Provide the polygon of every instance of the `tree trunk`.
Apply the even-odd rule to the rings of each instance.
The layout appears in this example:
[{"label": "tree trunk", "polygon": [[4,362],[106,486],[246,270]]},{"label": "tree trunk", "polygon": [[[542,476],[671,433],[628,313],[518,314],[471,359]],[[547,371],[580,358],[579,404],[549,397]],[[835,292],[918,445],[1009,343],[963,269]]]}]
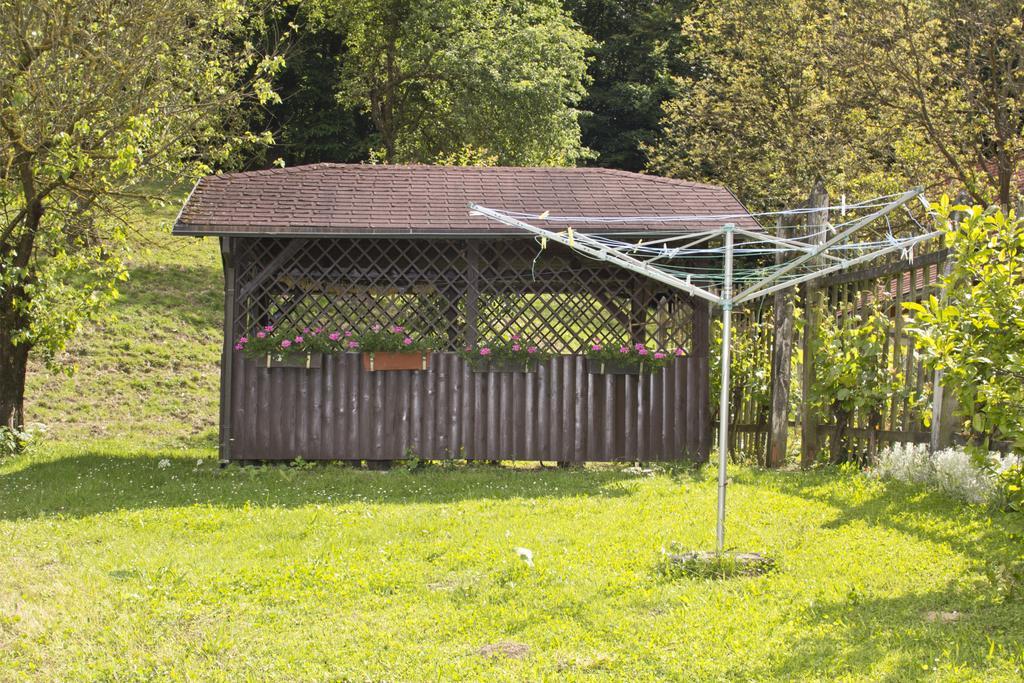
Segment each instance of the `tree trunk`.
[{"label": "tree trunk", "polygon": [[20,430],[24,424],[24,403],[25,385],[29,348],[26,344],[14,345],[9,330],[17,329],[12,323],[13,314],[9,310],[0,312],[0,364],[0,426]]}]

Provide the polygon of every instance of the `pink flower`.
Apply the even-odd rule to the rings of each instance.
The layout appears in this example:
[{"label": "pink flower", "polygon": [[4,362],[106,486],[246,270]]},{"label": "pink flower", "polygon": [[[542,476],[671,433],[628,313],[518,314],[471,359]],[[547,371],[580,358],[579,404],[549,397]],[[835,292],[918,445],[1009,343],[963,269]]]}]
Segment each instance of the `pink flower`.
[{"label": "pink flower", "polygon": [[634,349],[639,352],[643,349],[646,349],[644,345],[640,343],[636,343],[634,346]]},{"label": "pink flower", "polygon": [[521,346],[517,343],[513,343],[511,347],[511,350],[517,352],[521,350]]},{"label": "pink flower", "polygon": [[318,326],[318,327],[315,328],[314,333],[315,334],[319,334],[323,332],[323,327]]},{"label": "pink flower", "polygon": [[536,346],[530,346],[528,347],[527,348],[527,353],[532,354],[537,353],[538,350]]},{"label": "pink flower", "polygon": [[238,340],[240,344],[245,344],[248,342],[248,338],[244,336],[243,336]]},{"label": "pink flower", "polygon": [[404,332],[404,328],[400,326],[395,325],[391,327],[391,331],[396,334],[400,334]]},{"label": "pink flower", "polygon": [[631,349],[629,347],[625,346],[621,346],[619,350],[621,354],[626,354],[630,353]]},{"label": "pink flower", "polygon": [[343,333],[346,338],[351,337],[353,336],[353,332],[351,330],[347,330]]},{"label": "pink flower", "polygon": [[603,350],[603,348],[601,344],[595,343],[591,345],[591,350],[594,351],[599,351]]},{"label": "pink flower", "polygon": [[642,347],[637,350],[638,355],[644,356],[648,355],[648,351],[646,348]]},{"label": "pink flower", "polygon": [[303,343],[304,339],[301,335],[297,335],[295,338],[295,344],[299,344]]},{"label": "pink flower", "polygon": [[359,344],[358,342],[353,340],[348,342],[348,348],[353,349],[354,349],[358,348]]},{"label": "pink flower", "polygon": [[521,339],[521,335],[515,334],[511,336],[511,339],[514,341],[520,341]]},{"label": "pink flower", "polygon": [[685,355],[685,350],[681,347],[677,347],[675,350],[675,354],[677,357],[681,357]]},{"label": "pink flower", "polygon": [[379,324],[373,324],[375,325],[371,326],[371,330],[374,332],[380,332],[382,328],[383,327]]},{"label": "pink flower", "polygon": [[290,340],[286,339],[281,341],[281,346],[282,348],[286,348],[291,347],[292,343]]},{"label": "pink flower", "polygon": [[482,356],[486,356],[491,354],[491,351],[489,347],[481,347],[479,353]]},{"label": "pink flower", "polygon": [[336,332],[333,332],[328,335],[328,338],[332,341],[338,341],[341,337],[340,333]]},{"label": "pink flower", "polygon": [[403,340],[403,344],[407,346],[412,344],[414,340],[410,337],[405,337]]},{"label": "pink flower", "polygon": [[268,325],[264,327],[264,331],[267,332],[271,332],[274,330],[274,326],[272,325]]},{"label": "pink flower", "polygon": [[304,332],[302,333],[309,333],[310,329],[309,327],[303,327],[302,331]]},{"label": "pink flower", "polygon": [[666,358],[666,354],[662,352],[656,352],[652,355],[654,359],[659,360]]},{"label": "pink flower", "polygon": [[257,338],[262,339],[266,337],[266,333],[263,331],[258,331],[256,335]]},{"label": "pink flower", "polygon": [[240,351],[244,348],[242,344],[237,344],[233,347],[236,351]]}]

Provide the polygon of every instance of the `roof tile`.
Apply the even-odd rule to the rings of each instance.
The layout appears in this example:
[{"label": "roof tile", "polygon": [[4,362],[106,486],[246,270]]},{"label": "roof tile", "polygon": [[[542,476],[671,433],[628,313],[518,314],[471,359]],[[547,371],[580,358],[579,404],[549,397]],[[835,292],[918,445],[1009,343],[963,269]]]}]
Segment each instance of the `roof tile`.
[{"label": "roof tile", "polygon": [[[538,167],[463,167],[412,165],[316,164],[302,166],[209,176],[198,182],[174,226],[175,235],[252,234],[356,235],[361,234],[519,234],[517,230],[480,216],[469,216],[470,201],[494,209],[535,213],[548,211],[554,216],[638,216],[637,220],[624,223],[575,225],[582,230],[621,234],[718,228],[725,221],[756,229],[757,223],[727,188],[609,169]],[[736,216],[673,224],[642,220],[657,215]],[[561,230],[571,222],[548,221],[546,225]]]}]

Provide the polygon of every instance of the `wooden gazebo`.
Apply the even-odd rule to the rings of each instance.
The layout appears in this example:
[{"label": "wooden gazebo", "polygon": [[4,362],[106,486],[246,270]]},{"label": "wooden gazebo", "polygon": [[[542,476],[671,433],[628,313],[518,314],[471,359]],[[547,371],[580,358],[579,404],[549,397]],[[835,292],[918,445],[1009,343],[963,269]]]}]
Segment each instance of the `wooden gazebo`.
[{"label": "wooden gazebo", "polygon": [[[508,210],[574,216],[640,216],[585,229],[634,238],[681,230],[642,216],[744,214],[744,207],[725,188],[597,168],[513,168],[315,164],[307,166],[211,176],[198,182],[174,225],[174,235],[219,237],[225,272],[225,306],[220,427],[222,460],[339,459],[379,463],[407,457],[565,461],[706,460],[710,446],[708,357],[709,313],[707,304],[628,271],[584,258],[559,244],[540,244],[530,236],[469,213],[470,201]],[[235,349],[236,340],[270,326],[332,330],[361,329],[395,324],[439,340],[428,369],[381,372],[365,370],[357,352],[328,355],[307,367],[272,367]],[[582,355],[596,337],[604,342],[687,349],[664,368],[648,374],[591,374]],[[510,338],[513,334],[555,355],[532,372],[475,372],[458,352],[482,339]],[[697,221],[686,225],[694,231],[718,226]]]}]

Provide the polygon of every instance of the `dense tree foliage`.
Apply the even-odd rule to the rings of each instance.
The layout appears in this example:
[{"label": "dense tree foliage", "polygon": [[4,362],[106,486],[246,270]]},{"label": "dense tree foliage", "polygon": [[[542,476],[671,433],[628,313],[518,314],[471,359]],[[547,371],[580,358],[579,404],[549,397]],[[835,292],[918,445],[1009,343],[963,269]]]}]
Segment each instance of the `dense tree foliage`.
[{"label": "dense tree foliage", "polygon": [[566,6],[583,29],[596,41],[590,51],[592,58],[589,68],[591,83],[581,104],[585,114],[581,121],[583,145],[594,153],[585,163],[640,172],[647,166],[647,159],[644,147],[654,142],[658,133],[662,104],[672,93],[673,77],[689,73],[685,49],[686,35],[681,26],[694,0],[566,0]]},{"label": "dense tree foliage", "polygon": [[485,150],[503,164],[570,164],[582,156],[577,105],[584,93],[585,51],[591,42],[555,0],[346,0],[322,0],[309,12],[313,23],[333,29],[345,41],[337,92],[339,103],[366,112],[374,126],[375,156],[385,162],[408,161],[429,162],[467,147]]},{"label": "dense tree foliage", "polygon": [[125,278],[123,202],[139,182],[156,178],[183,179],[209,170],[206,162],[227,160],[256,138],[240,128],[239,107],[248,96],[268,102],[273,96],[266,79],[279,67],[279,61],[230,39],[238,31],[252,31],[245,5],[231,0],[136,0],[130,4],[93,0],[0,0],[0,331],[0,428],[19,427],[23,419],[23,394],[27,359],[30,349],[46,358],[62,348],[69,335],[116,293],[116,282]]},{"label": "dense tree foliage", "polygon": [[664,105],[663,138],[651,148],[652,169],[671,175],[725,182],[756,207],[798,202],[816,177],[823,177],[834,192],[881,192],[912,183],[963,186],[976,203],[1000,202],[1006,208],[1016,199],[1015,179],[1024,144],[1024,43],[1020,3],[1007,0],[870,0],[850,4],[839,0],[767,2],[760,0],[723,0],[703,3],[684,21],[694,75],[677,78],[678,95]]}]

